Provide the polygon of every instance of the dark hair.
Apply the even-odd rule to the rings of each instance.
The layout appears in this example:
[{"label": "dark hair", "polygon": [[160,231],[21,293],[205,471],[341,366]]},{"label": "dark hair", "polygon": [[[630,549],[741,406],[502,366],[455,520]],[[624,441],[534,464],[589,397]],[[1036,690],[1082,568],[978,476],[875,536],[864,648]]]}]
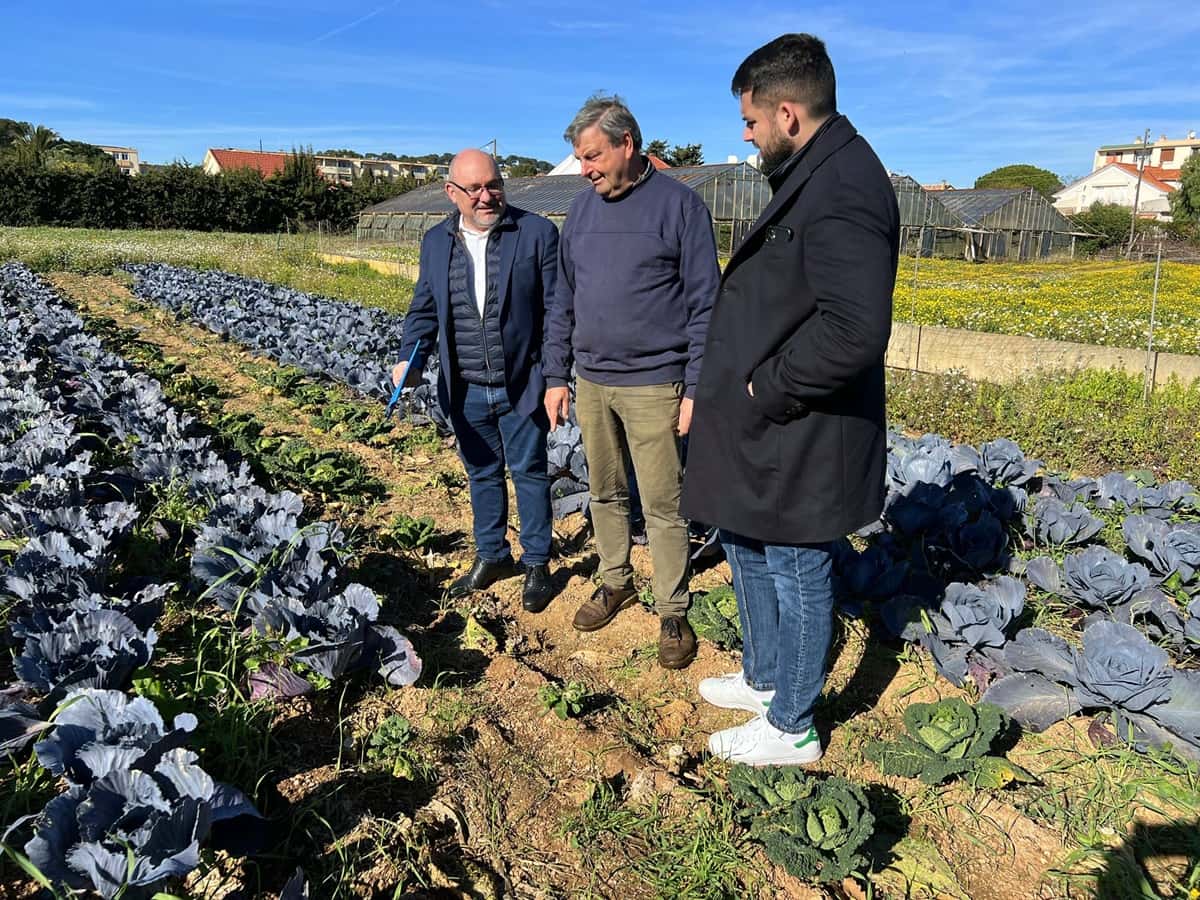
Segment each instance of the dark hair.
[{"label": "dark hair", "polygon": [[748,91],[756,104],[773,103],[789,100],[804,104],[812,119],[822,119],[836,113],[836,85],[834,69],[823,42],[812,34],[784,34],[751,53],[738,68],[732,80],[731,88],[734,95],[739,96]]}]

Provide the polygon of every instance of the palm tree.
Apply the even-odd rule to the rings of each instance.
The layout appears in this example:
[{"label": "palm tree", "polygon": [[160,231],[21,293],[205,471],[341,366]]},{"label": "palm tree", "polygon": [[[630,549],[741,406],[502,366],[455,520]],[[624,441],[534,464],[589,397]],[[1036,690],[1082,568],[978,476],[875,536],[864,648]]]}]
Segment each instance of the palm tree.
[{"label": "palm tree", "polygon": [[26,123],[21,123],[16,130],[16,136],[11,146],[17,162],[36,168],[43,168],[46,164],[49,154],[57,144],[61,143],[61,138],[55,131],[42,125],[32,126]]}]

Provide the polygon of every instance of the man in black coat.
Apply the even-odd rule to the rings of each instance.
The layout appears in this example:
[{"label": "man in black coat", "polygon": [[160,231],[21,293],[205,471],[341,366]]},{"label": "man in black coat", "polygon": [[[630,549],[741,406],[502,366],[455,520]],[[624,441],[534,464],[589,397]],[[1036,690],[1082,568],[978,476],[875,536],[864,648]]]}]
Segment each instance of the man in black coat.
[{"label": "man in black coat", "polygon": [[745,121],[744,139],[755,143],[775,194],[727,265],[712,315],[695,402],[682,504],[684,516],[718,526],[732,572],[744,637],[743,672],[701,681],[700,694],[712,704],[756,712],[752,722],[711,735],[709,752],[731,761],[756,765],[809,763],[821,758],[821,744],[813,726],[812,709],[823,687],[832,623],[831,555],[835,541],[875,520],[882,510],[886,453],[884,363],[898,255],[899,215],[889,176],[868,144],[836,109],[835,76],[823,43],[809,34],[784,35],[750,54],[731,82]]}]

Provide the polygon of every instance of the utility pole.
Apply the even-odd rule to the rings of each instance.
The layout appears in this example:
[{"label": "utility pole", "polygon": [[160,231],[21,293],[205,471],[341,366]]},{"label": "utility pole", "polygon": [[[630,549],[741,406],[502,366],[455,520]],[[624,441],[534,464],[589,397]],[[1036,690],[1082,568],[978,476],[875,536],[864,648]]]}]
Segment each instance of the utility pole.
[{"label": "utility pole", "polygon": [[498,146],[497,139],[494,138],[482,146],[485,148],[490,146],[493,159],[498,159]]},{"label": "utility pole", "polygon": [[1151,153],[1149,142],[1150,129],[1146,129],[1143,137],[1141,150],[1135,150],[1135,155],[1138,160],[1138,175],[1131,218],[1131,224],[1126,255],[1128,259],[1131,255],[1134,243],[1136,223],[1138,215],[1138,210],[1140,191],[1145,164]]}]

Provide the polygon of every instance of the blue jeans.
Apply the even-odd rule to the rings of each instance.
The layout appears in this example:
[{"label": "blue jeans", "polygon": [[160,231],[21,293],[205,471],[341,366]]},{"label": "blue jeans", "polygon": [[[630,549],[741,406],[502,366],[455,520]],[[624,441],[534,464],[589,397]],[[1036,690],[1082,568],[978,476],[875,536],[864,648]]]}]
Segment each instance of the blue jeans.
[{"label": "blue jeans", "polygon": [[787,733],[804,733],[813,723],[813,708],[824,686],[827,656],[832,634],[832,612],[834,601],[832,582],[832,543],[801,545],[769,544],[722,530],[719,534],[733,573],[733,581],[743,633],[743,670],[746,681],[757,690],[776,690],[766,718],[776,728]]},{"label": "blue jeans", "polygon": [[482,560],[499,563],[512,557],[507,537],[508,517],[508,497],[505,475],[506,463],[514,482],[520,525],[520,540],[523,551],[522,561],[529,566],[548,563],[550,552],[552,515],[547,453],[548,421],[540,408],[530,416],[519,416],[513,409],[503,385],[493,387],[467,384],[461,409],[452,412],[450,417],[469,482],[476,553]]}]

